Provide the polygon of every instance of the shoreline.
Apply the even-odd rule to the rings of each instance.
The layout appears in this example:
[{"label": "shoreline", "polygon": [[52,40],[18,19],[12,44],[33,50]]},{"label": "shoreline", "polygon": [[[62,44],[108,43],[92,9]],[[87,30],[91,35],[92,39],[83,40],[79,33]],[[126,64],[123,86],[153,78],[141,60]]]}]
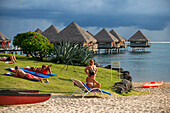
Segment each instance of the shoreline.
[{"label": "shoreline", "polygon": [[147,88],[141,88],[141,86],[145,82],[133,82],[134,89],[138,91],[148,92],[148,93],[137,95],[124,96],[116,95],[111,96],[102,98],[94,96],[89,96],[83,99],[79,96],[73,97],[67,95],[59,94],[52,94],[52,96],[48,101],[40,103],[34,104],[22,105],[8,106],[0,107],[0,112],[5,113],[18,113],[29,112],[40,113],[38,112],[47,113],[59,113],[70,112],[68,113],[74,112],[83,113],[94,112],[98,112],[98,113],[102,112],[106,112],[111,113],[116,112],[151,112],[164,113],[168,113],[170,110],[170,82],[164,82],[162,86],[161,87]]}]

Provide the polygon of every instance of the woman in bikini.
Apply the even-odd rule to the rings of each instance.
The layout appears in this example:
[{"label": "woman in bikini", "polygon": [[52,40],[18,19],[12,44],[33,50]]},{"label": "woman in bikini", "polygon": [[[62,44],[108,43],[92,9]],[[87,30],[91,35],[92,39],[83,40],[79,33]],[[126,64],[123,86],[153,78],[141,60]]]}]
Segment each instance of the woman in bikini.
[{"label": "woman in bikini", "polygon": [[0,57],[0,61],[12,61],[13,63],[17,62],[16,57],[15,59],[15,55],[11,55],[11,56],[7,58],[8,57],[3,56],[5,57]]},{"label": "woman in bikini", "polygon": [[92,88],[96,88],[93,90],[99,90],[101,86],[101,84],[95,80],[92,76],[95,76],[91,74],[86,78],[86,83],[87,87],[91,89]]},{"label": "woman in bikini", "polygon": [[[86,67],[84,71],[86,71],[84,72],[88,74],[88,76],[92,75],[94,76],[90,76],[95,79],[97,71],[96,65],[94,65],[94,60],[92,59],[90,59],[89,64],[90,65]],[[88,70],[88,71],[87,72],[87,70]]]},{"label": "woman in bikini", "polygon": [[32,70],[39,73],[46,74],[49,72],[49,74],[53,74],[51,72],[51,68],[49,68],[53,65],[52,64],[50,65],[42,65],[42,67],[31,67]]}]

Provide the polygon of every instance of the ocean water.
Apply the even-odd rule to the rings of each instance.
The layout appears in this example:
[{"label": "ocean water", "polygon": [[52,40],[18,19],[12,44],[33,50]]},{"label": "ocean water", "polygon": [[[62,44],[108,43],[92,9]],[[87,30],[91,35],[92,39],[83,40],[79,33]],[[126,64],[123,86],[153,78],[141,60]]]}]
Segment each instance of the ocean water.
[{"label": "ocean water", "polygon": [[149,48],[144,52],[139,51],[137,52],[132,52],[132,50],[129,46],[127,51],[122,51],[118,54],[114,53],[115,54],[104,54],[96,55],[94,58],[98,63],[104,66],[111,64],[110,62],[113,61],[120,61],[120,67],[130,72],[130,74],[133,78],[133,82],[144,82],[159,81],[163,80],[165,82],[170,82],[170,43],[152,43],[152,46]]}]

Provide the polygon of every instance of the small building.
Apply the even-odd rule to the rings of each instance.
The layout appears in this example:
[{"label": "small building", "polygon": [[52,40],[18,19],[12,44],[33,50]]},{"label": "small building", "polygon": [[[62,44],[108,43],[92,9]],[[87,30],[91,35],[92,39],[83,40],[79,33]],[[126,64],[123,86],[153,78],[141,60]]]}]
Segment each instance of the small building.
[{"label": "small building", "polygon": [[149,44],[150,40],[151,39],[147,38],[140,30],[138,31],[131,37],[130,37],[128,41],[130,41],[130,47],[131,47],[135,50],[137,48],[142,48],[144,50],[146,49],[144,48],[151,47],[152,44],[150,42]]},{"label": "small building", "polygon": [[83,46],[89,46],[92,50],[93,51],[97,49],[97,48],[94,47],[97,45],[95,45],[97,41],[94,37],[87,32],[77,24],[74,22],[72,22],[72,23],[68,25],[68,26],[58,33],[58,35],[55,35],[54,39],[53,37],[53,42],[58,43],[61,41],[65,42],[69,41],[70,43],[74,43],[83,44]]},{"label": "small building", "polygon": [[97,40],[98,45],[98,49],[111,49],[116,48],[116,42],[118,42],[118,38],[117,40],[110,32],[108,32],[104,27],[101,31],[96,34],[94,38]]},{"label": "small building", "polygon": [[112,35],[116,37],[116,38],[120,41],[116,42],[116,45],[120,47],[121,48],[126,48],[127,46],[126,42],[125,44],[126,40],[126,39],[120,35],[115,31],[112,29],[110,32]]},{"label": "small building", "polygon": [[10,39],[5,36],[5,35],[0,32],[0,48],[2,49],[9,48],[9,43],[12,41]]},{"label": "small building", "polygon": [[50,27],[45,30],[42,34],[43,36],[47,37],[48,40],[52,43],[54,43],[54,38],[55,40],[56,34],[57,36],[60,31],[59,29],[58,29],[53,25],[50,26]]},{"label": "small building", "polygon": [[41,34],[44,32],[40,29],[38,28],[34,31]]},{"label": "small building", "polygon": [[133,47],[149,47],[152,45],[148,42],[150,42],[150,38],[149,40],[140,30],[136,32],[133,36],[128,39],[129,42],[130,40],[130,46]]}]

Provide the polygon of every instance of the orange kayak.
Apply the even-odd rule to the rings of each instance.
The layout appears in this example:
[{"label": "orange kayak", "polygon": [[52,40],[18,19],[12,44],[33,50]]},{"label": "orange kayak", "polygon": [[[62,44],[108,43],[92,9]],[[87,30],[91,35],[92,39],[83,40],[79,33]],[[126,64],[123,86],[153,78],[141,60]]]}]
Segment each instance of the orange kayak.
[{"label": "orange kayak", "polygon": [[160,82],[148,82],[143,85],[143,89],[144,88],[157,87],[160,87],[163,83],[163,81],[158,81]]}]

